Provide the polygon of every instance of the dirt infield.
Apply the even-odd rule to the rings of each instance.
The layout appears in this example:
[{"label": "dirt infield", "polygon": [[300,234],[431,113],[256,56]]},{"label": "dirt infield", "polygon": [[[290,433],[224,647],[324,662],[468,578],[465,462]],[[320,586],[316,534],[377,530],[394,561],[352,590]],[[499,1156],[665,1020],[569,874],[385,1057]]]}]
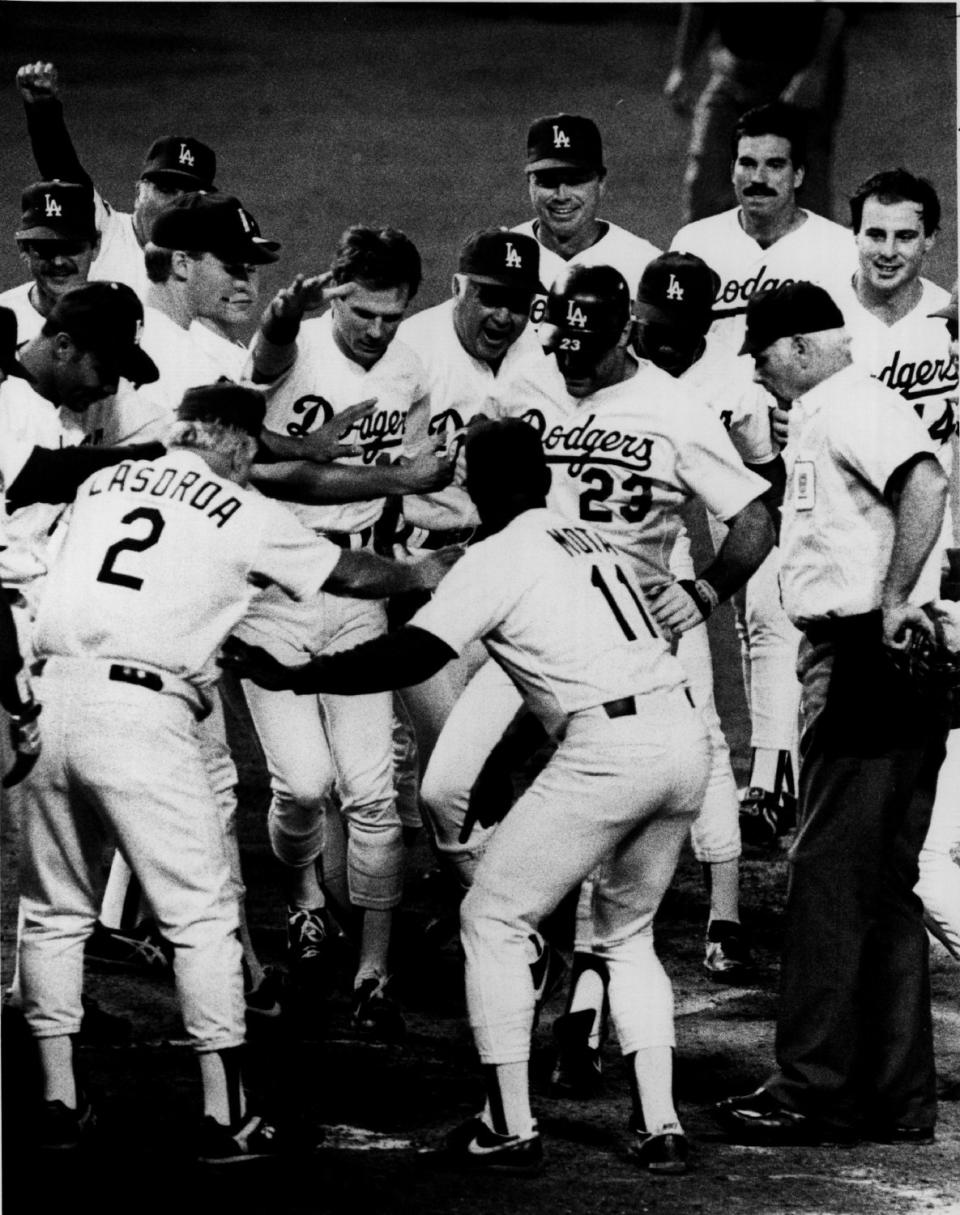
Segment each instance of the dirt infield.
[{"label": "dirt infield", "polygon": [[[0,283],[12,286],[24,277],[13,246],[20,189],[35,177],[13,78],[20,62],[51,58],[60,69],[68,121],[82,158],[107,198],[126,208],[144,152],[155,134],[194,133],[219,151],[219,182],[240,194],[267,234],[284,241],[284,259],[264,275],[263,297],[297,270],[321,269],[347,223],[382,220],[406,228],[424,255],[425,277],[418,307],[444,298],[459,241],[473,227],[528,218],[521,159],[527,124],[538,114],[564,109],[593,115],[605,136],[611,175],[605,215],[665,247],[675,229],[686,130],[661,98],[678,13],[673,5],[19,4],[0,9],[0,145],[6,185],[0,200]],[[187,1160],[188,1116],[197,1105],[198,1085],[169,984],[92,972],[89,989],[106,1007],[133,1017],[130,1045],[84,1047],[83,1062],[103,1116],[99,1148],[78,1162],[39,1162],[26,1151],[22,1116],[32,1075],[20,1028],[10,1020],[3,1030],[3,1208],[6,1215],[58,1213],[84,1203],[101,1212],[134,1210],[434,1215],[504,1212],[690,1215],[724,1210],[753,1215],[884,1215],[960,1211],[960,1104],[943,1101],[938,1141],[930,1147],[744,1148],[724,1144],[705,1111],[711,1102],[763,1078],[772,1061],[777,956],[786,872],[784,860],[747,860],[743,874],[744,916],[757,942],[758,980],[748,989],[717,987],[700,969],[706,904],[699,873],[688,857],[660,916],[658,942],[678,995],[678,1101],[696,1153],[689,1176],[656,1180],[638,1174],[623,1152],[628,1083],[613,1043],[605,1048],[605,1095],[589,1105],[549,1098],[542,1085],[559,995],[549,1004],[535,1042],[536,1105],[549,1163],[539,1180],[467,1179],[435,1171],[426,1152],[442,1130],[475,1111],[480,1085],[464,1014],[456,946],[426,947],[421,933],[437,902],[415,879],[429,864],[422,850],[413,860],[410,903],[398,945],[397,980],[411,1030],[402,1046],[374,1046],[349,1033],[345,997],[335,999],[326,1028],[293,1009],[253,1033],[263,1084],[276,1098],[328,1129],[325,1149],[297,1165],[251,1164],[234,1173],[201,1173]],[[955,15],[953,5],[857,5],[847,39],[848,87],[837,129],[835,219],[844,220],[843,193],[876,169],[900,164],[934,178],[944,203],[943,230],[927,273],[947,286],[956,275]],[[243,718],[232,721],[241,773],[242,835],[255,938],[268,961],[283,959],[282,910],[262,817],[268,796],[259,752]],[[943,1086],[960,1082],[960,966],[935,953],[932,990]],[[713,624],[718,696],[739,776],[744,775],[746,732],[742,690],[728,613]],[[12,970],[17,822],[2,816],[3,982]]]}]

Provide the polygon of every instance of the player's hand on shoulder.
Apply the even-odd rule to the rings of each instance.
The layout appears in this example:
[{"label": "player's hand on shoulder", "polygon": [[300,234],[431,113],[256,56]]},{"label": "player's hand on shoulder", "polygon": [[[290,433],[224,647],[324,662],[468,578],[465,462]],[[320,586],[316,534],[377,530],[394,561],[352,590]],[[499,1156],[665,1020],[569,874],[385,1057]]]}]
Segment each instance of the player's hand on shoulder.
[{"label": "player's hand on shoulder", "polygon": [[328,463],[334,460],[362,454],[363,450],[362,444],[343,442],[344,438],[362,418],[367,417],[373,410],[379,398],[373,397],[351,406],[329,420],[316,430],[303,437],[302,441],[303,457],[316,463]]},{"label": "player's hand on shoulder", "polygon": [[421,588],[425,590],[434,590],[452,566],[464,555],[466,548],[462,545],[450,545],[435,551],[413,563],[416,567]]},{"label": "player's hand on shoulder", "polygon": [[652,614],[659,627],[670,638],[674,638],[703,622],[706,616],[700,603],[684,586],[679,580],[672,579],[645,590]]},{"label": "player's hand on shoulder", "polygon": [[247,679],[269,690],[283,690],[291,687],[297,668],[289,668],[280,663],[262,648],[250,645],[231,635],[224,643],[217,660],[222,668],[235,674],[238,678]]},{"label": "player's hand on shoulder", "polygon": [[39,61],[21,66],[17,71],[16,83],[24,101],[29,104],[38,101],[59,96],[58,75],[55,64]]}]

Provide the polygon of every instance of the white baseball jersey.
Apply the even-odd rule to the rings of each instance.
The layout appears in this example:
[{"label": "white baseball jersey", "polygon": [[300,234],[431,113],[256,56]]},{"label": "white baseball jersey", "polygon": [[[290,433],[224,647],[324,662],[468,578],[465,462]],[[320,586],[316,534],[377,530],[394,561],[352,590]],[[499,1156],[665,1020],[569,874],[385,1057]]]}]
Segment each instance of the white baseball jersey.
[{"label": "white baseball jersey", "polygon": [[[59,410],[21,378],[7,378],[0,386],[0,487],[5,498],[8,487],[15,481],[35,447],[54,449],[79,445],[84,439],[84,433],[74,420],[76,416]],[[59,504],[34,503],[4,516],[2,530],[3,550],[0,554],[0,581],[6,585],[26,584],[44,575],[48,569],[50,532],[64,508]]]},{"label": "white baseball jersey", "polygon": [[90,268],[89,278],[123,282],[132,288],[141,300],[145,301],[149,285],[145,266],[144,251],[134,231],[132,213],[116,211],[95,189],[95,223],[101,238],[100,249]]},{"label": "white baseball jersey", "polygon": [[31,302],[30,293],[35,284],[32,279],[0,294],[0,305],[13,311],[17,321],[17,340],[19,346],[36,336],[40,331],[44,322],[44,318]]},{"label": "white baseball jersey", "polygon": [[713,331],[738,352],[743,340],[747,302],[754,292],[805,279],[823,287],[837,299],[857,267],[858,260],[852,232],[817,214],[804,210],[805,222],[764,249],[741,227],[739,206],[730,210],[684,226],[674,236],[669,249],[697,255],[719,274],[721,283],[714,305],[715,318]]},{"label": "white baseball jersey", "polygon": [[189,334],[200,351],[216,366],[222,369],[220,374],[233,381],[238,382],[249,378],[251,367],[250,351],[247,347],[229,339],[196,318],[190,325]]},{"label": "white baseball jersey", "polygon": [[570,714],[632,694],[674,688],[683,684],[682,670],[652,620],[633,572],[598,530],[575,524],[552,510],[535,509],[524,512],[495,535],[470,548],[442,582],[429,603],[417,612],[410,624],[433,633],[459,654],[471,640],[482,639],[496,661],[505,669],[548,730],[556,730]]},{"label": "white baseball jersey", "polygon": [[[416,353],[424,367],[430,404],[429,433],[444,435],[449,445],[456,441],[468,423],[478,415],[494,416],[498,402],[505,399],[516,376],[527,360],[544,358],[543,351],[532,327],[528,325],[506,352],[496,372],[488,363],[469,354],[459,340],[454,325],[455,300],[451,299],[403,320],[396,336]],[[404,518],[416,527],[440,530],[475,525],[478,521],[473,504],[463,488],[463,461],[459,460],[453,485],[433,494],[405,496],[403,506]]]},{"label": "white baseball jersey", "polygon": [[[783,603],[789,617],[799,628],[811,621],[870,612],[880,607],[882,583],[888,569],[896,519],[884,495],[890,476],[916,453],[936,454],[936,449],[918,418],[901,397],[853,364],[831,376],[794,402],[789,445],[783,450],[789,479],[782,513],[780,582]],[[925,603],[938,596],[940,555],[935,548],[909,598],[915,603]]]},{"label": "white baseball jersey", "polygon": [[160,375],[156,382],[137,390],[164,407],[171,417],[179,406],[185,392],[191,388],[214,383],[225,374],[223,360],[217,360],[198,343],[192,329],[184,329],[160,310],[147,305],[144,310],[144,324],[141,346],[157,365]]},{"label": "white baseball jersey", "polygon": [[946,470],[951,471],[951,440],[957,429],[958,358],[950,349],[950,340],[944,319],[928,315],[949,303],[949,293],[929,280],[921,279],[922,294],[916,306],[892,326],[885,323],[860,304],[851,283],[842,297],[837,297],[851,340],[851,354],[855,361],[912,405],[938,448]]},{"label": "white baseball jersey", "polygon": [[534,375],[521,378],[505,412],[531,423],[540,434],[552,476],[548,504],[565,517],[594,528],[619,550],[633,558],[642,586],[669,578],[668,564],[678,538],[685,532],[680,510],[692,497],[700,498],[714,517],[726,522],[767,489],[767,482],[745,468],[719,420],[672,377],[646,360],[638,362],[634,376],[579,400],[568,395],[554,358],[549,358]]},{"label": "white baseball jersey", "polygon": [[[429,417],[425,371],[414,352],[395,338],[377,363],[368,370],[346,356],[335,342],[332,329],[332,312],[301,324],[294,365],[267,389],[266,429],[287,437],[302,437],[348,407],[369,398],[378,398],[373,413],[359,420],[344,438],[344,442],[362,445],[362,453],[341,462],[363,466],[392,461],[399,455],[419,450],[427,440]],[[360,532],[371,527],[381,515],[385,498],[328,505],[288,503],[290,509],[313,530],[333,532]]]},{"label": "white baseball jersey", "polygon": [[546,247],[539,239],[538,232],[539,221],[531,220],[516,226],[513,230],[529,235],[538,240],[540,252],[540,278],[544,286],[549,289],[564,269],[570,265],[588,266],[611,265],[624,276],[631,290],[631,297],[635,298],[641,276],[648,263],[658,256],[662,251],[648,241],[608,221],[599,221],[603,232],[600,238],[591,246],[575,254],[568,261]]},{"label": "white baseball jersey", "polygon": [[724,343],[711,333],[702,356],[677,378],[690,395],[704,402],[722,423],[742,460],[748,464],[766,464],[778,454],[771,435],[770,409],[776,402],[761,386],[753,382],[753,359],[733,354]]},{"label": "white baseball jersey", "polygon": [[155,462],[131,461],[98,471],[80,486],[66,538],[49,574],[33,637],[38,655],[111,658],[144,665],[196,684],[218,676],[213,657],[264,583],[273,583],[299,600],[317,594],[339,559],[340,549],[303,528],[284,507],[216,475],[197,453],[177,448]]}]

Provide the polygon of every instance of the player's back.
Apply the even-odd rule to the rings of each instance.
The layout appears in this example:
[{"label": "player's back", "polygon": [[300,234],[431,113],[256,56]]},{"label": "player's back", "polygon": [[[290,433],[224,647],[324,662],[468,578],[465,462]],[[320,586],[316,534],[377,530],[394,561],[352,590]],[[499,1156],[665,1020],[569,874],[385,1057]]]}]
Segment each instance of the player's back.
[{"label": "player's back", "polygon": [[508,671],[534,710],[551,727],[571,713],[629,695],[679,686],[684,676],[653,621],[629,561],[600,532],[545,508],[525,511],[495,535],[472,547],[446,577],[431,603],[417,613],[412,623],[435,633],[459,651],[472,638],[481,637],[496,660]]},{"label": "player's back", "polygon": [[[241,616],[257,588],[254,583],[267,534],[273,544],[283,539],[283,523],[288,519],[292,543],[303,532],[283,509],[217,475],[198,454],[177,448],[157,461],[128,461],[94,474],[80,488],[64,543],[49,575],[37,619],[36,644],[39,655],[114,658],[164,670],[189,680],[202,680],[213,653]],[[320,585],[304,573],[302,594]]]}]

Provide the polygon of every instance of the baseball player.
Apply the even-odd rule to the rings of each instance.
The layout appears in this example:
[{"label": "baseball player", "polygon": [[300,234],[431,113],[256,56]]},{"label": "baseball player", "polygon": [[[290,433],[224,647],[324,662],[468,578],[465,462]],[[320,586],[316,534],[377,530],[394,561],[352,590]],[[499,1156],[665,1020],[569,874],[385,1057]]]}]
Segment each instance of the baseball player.
[{"label": "baseball player", "polygon": [[[693,829],[697,857],[710,866],[711,904],[707,946],[711,968],[746,969],[746,947],[739,933],[737,874],[740,849],[736,794],[727,747],[713,703],[709,663],[686,657],[685,650],[708,643],[703,623],[715,604],[739,586],[766,556],[772,541],[772,524],[759,499],[767,483],[745,468],[718,420],[661,369],[635,359],[628,348],[631,326],[629,290],[623,277],[611,267],[574,267],[551,288],[546,319],[553,357],[518,382],[506,407],[538,430],[554,473],[549,496],[550,506],[569,520],[594,527],[634,568],[665,630],[682,635],[679,654],[710,732],[713,757],[704,805]],[[518,709],[517,696],[507,680],[497,680],[488,663],[467,686],[439,740],[423,782],[422,796],[434,819],[445,824],[437,840],[469,883],[493,832],[475,830],[465,845],[460,840],[471,788],[487,756]],[[569,1014],[584,1014],[557,1028],[562,1040],[570,1039],[565,1056],[585,1062],[566,1070],[597,1072],[606,977],[602,960],[589,957],[589,927],[585,920],[578,935]],[[696,578],[676,581],[669,563],[683,525],[679,508],[695,496],[731,529],[715,561]]]},{"label": "baseball player", "polygon": [[[211,147],[190,136],[173,135],[157,138],[148,151],[135,188],[133,212],[119,212],[95,190],[96,227],[100,235],[100,247],[89,276],[128,283],[142,298],[148,286],[143,254],[156,216],[167,204],[187,191],[207,191],[215,189],[216,157]],[[92,185],[91,178],[78,159],[65,124],[56,68],[51,62],[37,62],[19,67],[16,80],[23,101],[32,151],[42,177]]]},{"label": "baseball player", "polygon": [[[258,465],[256,484],[266,493],[279,494],[304,524],[348,550],[368,549],[387,494],[432,491],[450,482],[454,460],[436,456],[428,433],[429,409],[423,367],[410,348],[393,339],[420,282],[420,257],[413,243],[399,230],[358,225],[343,233],[329,275],[297,280],[271,301],[253,345],[254,378],[267,386],[267,429],[284,439],[300,438],[360,402],[376,402],[345,437],[357,442],[358,454],[332,464]],[[285,867],[291,967],[306,985],[324,987],[326,966],[320,949],[331,928],[328,895],[341,918],[359,920],[359,960],[354,980],[353,1024],[360,1031],[390,1038],[402,1032],[402,1018],[386,991],[392,911],[401,898],[403,843],[393,778],[391,696],[300,698],[247,685],[245,693],[270,772],[273,793],[268,822],[272,848]],[[269,618],[247,617],[240,635],[294,661],[311,653],[342,648],[386,631],[385,604],[321,599],[298,608],[267,594],[260,601]],[[329,313],[303,321],[305,309],[321,304],[326,294],[332,301]],[[335,783],[341,810],[333,808],[329,794]],[[322,883],[316,868],[322,857]]]},{"label": "baseball player", "polygon": [[527,1073],[534,1013],[534,986],[527,960],[527,940],[567,893],[596,868],[594,946],[609,967],[611,1012],[634,1084],[631,1151],[641,1168],[678,1173],[686,1168],[686,1141],[672,1100],[672,993],[653,946],[652,923],[706,784],[709,746],[702,718],[693,710],[682,672],[654,621],[632,565],[601,530],[545,507],[551,474],[535,431],[516,421],[482,424],[466,440],[466,484],[487,532],[442,582],[434,597],[401,631],[287,671],[261,652],[249,673],[275,687],[346,692],[401,686],[424,678],[480,637],[548,731],[562,738],[552,759],[500,826],[461,908],[468,1014],[486,1079],[485,1109],[448,1135],[443,1156],[455,1166],[489,1172],[533,1173],[542,1165],[542,1144],[530,1105]]},{"label": "baseball player", "polygon": [[[526,360],[542,358],[542,349],[528,320],[533,297],[542,290],[539,275],[540,249],[533,237],[499,228],[485,228],[470,235],[461,247],[450,300],[403,320],[397,338],[416,352],[424,366],[430,406],[430,434],[442,435],[449,445],[461,442],[464,429],[478,414],[490,414],[494,402],[508,397],[513,379]],[[468,539],[478,522],[474,508],[462,485],[462,464],[460,460],[453,485],[431,495],[408,495],[401,499],[406,548],[414,552]],[[421,765],[427,764],[438,734],[477,659],[469,652],[462,661],[451,663],[426,683],[404,690],[403,696],[414,722]]]},{"label": "baseball player", "polygon": [[716,330],[736,352],[743,338],[745,307],[752,294],[799,278],[814,281],[833,293],[842,290],[856,268],[856,253],[850,233],[841,226],[798,205],[795,193],[804,178],[806,157],[804,128],[796,111],[777,103],[746,111],[738,123],[733,136],[731,176],[738,206],[679,228],[669,248],[698,255],[720,275],[721,284],[714,305]]},{"label": "baseball player", "polygon": [[95,226],[93,191],[91,187],[65,182],[36,182],[23,190],[21,225],[15,234],[18,250],[30,273],[30,280],[0,294],[0,305],[12,309],[16,315],[19,340],[23,342],[37,334],[56,301],[68,291],[85,283],[99,247],[99,235]]},{"label": "baseball player", "polygon": [[[247,1109],[239,1059],[245,1031],[238,909],[218,808],[200,753],[194,720],[208,711],[217,650],[262,586],[272,582],[292,595],[377,595],[434,585],[445,563],[401,566],[366,553],[346,553],[303,528],[284,508],[244,489],[265,412],[261,393],[230,383],[187,392],[165,456],[151,462],[129,461],[89,478],[79,490],[68,534],[50,575],[34,633],[44,714],[42,761],[30,777],[21,881],[24,916],[21,958],[26,1019],[38,1043],[44,1091],[38,1132],[45,1147],[76,1147],[94,1120],[89,1101],[75,1081],[71,1037],[78,1027],[85,939],[94,925],[102,891],[99,860],[104,841],[114,837],[136,874],[174,952],[174,967],[185,1026],[199,1055],[204,1107],[199,1153],[203,1160],[227,1162],[276,1151],[280,1141],[262,1117]],[[123,747],[116,746],[116,728],[123,721]]]},{"label": "baseball player", "polygon": [[[530,127],[527,140],[526,168],[529,196],[537,217],[518,226],[515,230],[535,237],[540,245],[540,279],[548,289],[568,264],[614,266],[623,274],[634,294],[645,265],[660,252],[652,243],[597,215],[607,186],[601,135],[590,118],[562,113],[538,118]],[[533,320],[538,323],[543,319],[543,303],[534,306]]]},{"label": "baseball player", "polygon": [[[730,351],[711,330],[712,306],[718,283],[716,274],[696,255],[670,252],[650,263],[642,279],[636,305],[638,352],[678,378],[687,389],[707,403],[726,428],[745,464],[771,483],[766,499],[775,511],[782,497],[785,470],[771,434],[770,410],[776,403],[762,387],[754,383],[751,363]],[[777,582],[777,557],[774,549],[735,601],[737,626],[742,642],[744,684],[750,709],[752,754],[750,779],[740,801],[741,829],[749,842],[768,843],[794,826],[796,813],[795,780],[799,687],[794,674],[799,635],[782,610]],[[677,562],[689,562],[689,546],[677,547],[671,567],[678,577],[688,577]],[[711,520],[711,532],[717,544],[722,537],[722,530]]]}]

